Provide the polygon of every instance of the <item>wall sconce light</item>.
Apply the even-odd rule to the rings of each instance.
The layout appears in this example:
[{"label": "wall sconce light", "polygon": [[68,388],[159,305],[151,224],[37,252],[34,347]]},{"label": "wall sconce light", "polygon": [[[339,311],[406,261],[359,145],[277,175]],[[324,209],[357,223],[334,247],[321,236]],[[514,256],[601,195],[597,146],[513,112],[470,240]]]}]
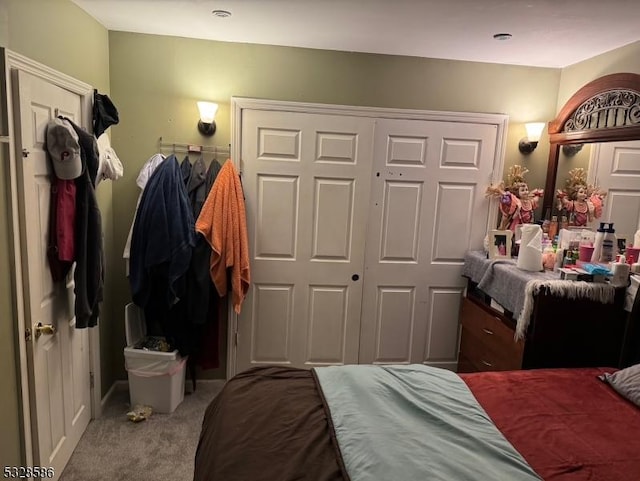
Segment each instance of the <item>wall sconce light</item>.
[{"label": "wall sconce light", "polygon": [[571,157],[575,155],[582,150],[583,146],[583,144],[565,144],[563,145],[562,146],[562,150],[565,156]]},{"label": "wall sconce light", "polygon": [[211,102],[199,101],[197,103],[200,115],[200,119],[198,123],[198,129],[201,134],[205,136],[211,136],[215,133],[216,129],[215,116],[218,109],[218,104]]},{"label": "wall sconce light", "polygon": [[544,129],[545,123],[543,122],[535,122],[531,123],[526,123],[525,127],[527,131],[527,137],[520,140],[519,145],[519,149],[521,153],[525,154],[529,154],[533,152],[537,146],[541,136],[542,130]]}]

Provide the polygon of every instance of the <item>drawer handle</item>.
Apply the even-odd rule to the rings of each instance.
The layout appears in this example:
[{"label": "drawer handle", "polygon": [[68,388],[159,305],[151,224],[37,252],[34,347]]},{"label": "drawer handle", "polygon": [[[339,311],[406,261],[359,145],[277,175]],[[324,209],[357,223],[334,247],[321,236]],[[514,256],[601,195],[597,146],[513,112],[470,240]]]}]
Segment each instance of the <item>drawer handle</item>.
[{"label": "drawer handle", "polygon": [[481,360],[481,361],[484,365],[489,367],[493,367],[492,363],[485,361],[486,360]]},{"label": "drawer handle", "polygon": [[495,333],[491,330],[486,328],[482,328],[483,332],[489,335],[493,335]]}]

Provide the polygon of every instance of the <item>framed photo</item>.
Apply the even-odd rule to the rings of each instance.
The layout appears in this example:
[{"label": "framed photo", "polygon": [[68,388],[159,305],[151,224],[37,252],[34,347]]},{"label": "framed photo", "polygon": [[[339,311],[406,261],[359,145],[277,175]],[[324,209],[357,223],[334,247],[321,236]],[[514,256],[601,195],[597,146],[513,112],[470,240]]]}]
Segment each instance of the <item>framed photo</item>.
[{"label": "framed photo", "polygon": [[489,233],[489,259],[511,259],[511,252],[513,235],[513,231],[509,230],[491,230]]}]

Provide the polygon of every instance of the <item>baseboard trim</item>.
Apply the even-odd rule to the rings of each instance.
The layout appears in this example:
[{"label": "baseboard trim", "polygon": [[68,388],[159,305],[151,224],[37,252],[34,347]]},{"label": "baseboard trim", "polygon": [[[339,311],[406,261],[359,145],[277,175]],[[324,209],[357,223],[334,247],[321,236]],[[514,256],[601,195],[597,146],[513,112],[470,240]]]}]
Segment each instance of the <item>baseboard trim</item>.
[{"label": "baseboard trim", "polygon": [[120,380],[114,381],[114,382],[101,401],[101,409],[104,411],[106,405],[116,390],[126,388],[128,381]]}]

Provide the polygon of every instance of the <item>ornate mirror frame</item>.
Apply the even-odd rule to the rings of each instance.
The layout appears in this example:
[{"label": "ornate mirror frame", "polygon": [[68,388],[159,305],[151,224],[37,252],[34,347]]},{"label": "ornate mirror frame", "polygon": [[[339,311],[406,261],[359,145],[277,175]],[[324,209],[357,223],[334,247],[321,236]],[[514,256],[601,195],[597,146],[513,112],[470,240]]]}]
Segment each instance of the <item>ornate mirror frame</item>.
[{"label": "ornate mirror frame", "polygon": [[550,148],[542,211],[552,210],[554,202],[559,152],[562,145],[580,144],[598,142],[608,142],[640,139],[640,75],[632,73],[617,73],[601,77],[588,83],[578,90],[564,105],[555,119],[548,123],[548,130],[550,141]]}]

